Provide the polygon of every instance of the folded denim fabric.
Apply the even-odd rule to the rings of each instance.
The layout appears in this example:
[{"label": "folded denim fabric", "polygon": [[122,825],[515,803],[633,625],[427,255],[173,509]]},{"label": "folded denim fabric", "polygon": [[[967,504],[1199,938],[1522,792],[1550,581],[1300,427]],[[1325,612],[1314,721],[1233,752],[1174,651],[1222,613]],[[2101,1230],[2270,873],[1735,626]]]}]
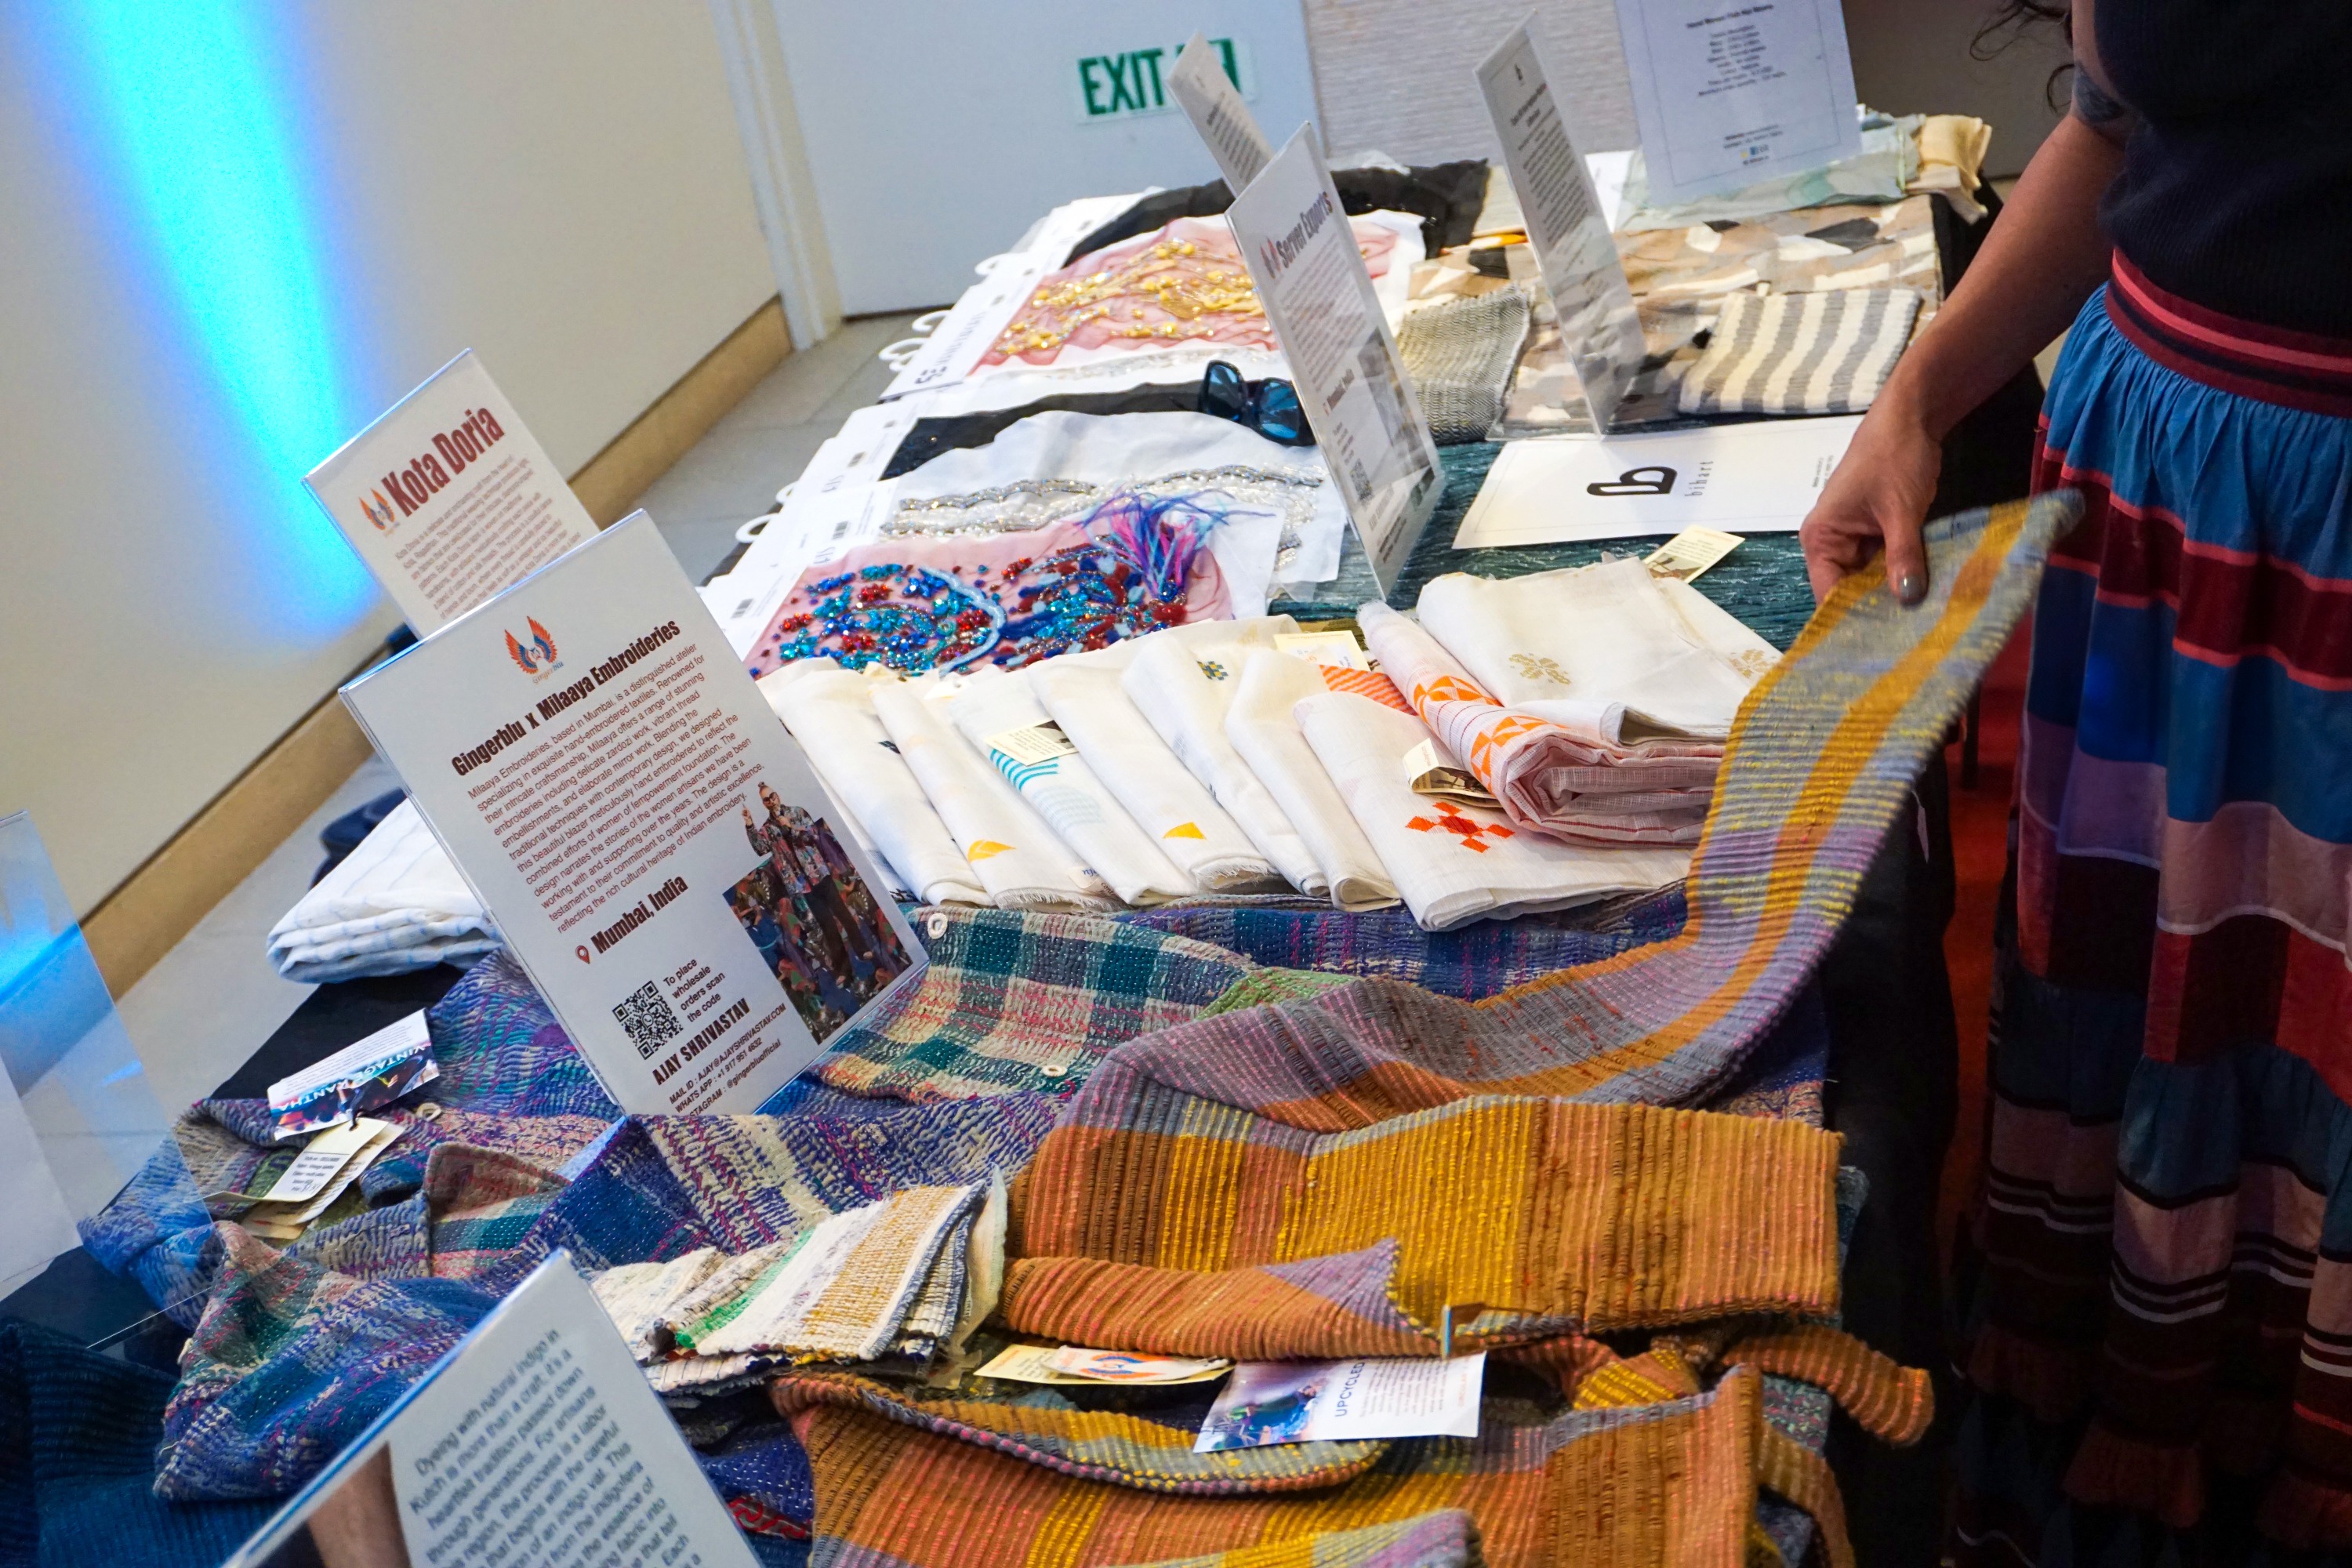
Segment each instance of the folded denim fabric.
[{"label": "folded denim fabric", "polygon": [[845,670],[829,658],[798,661],[760,680],[761,692],[793,734],[835,802],[880,852],[882,859],[919,902],[986,905],[990,898],[874,711],[873,691],[876,679]]}]

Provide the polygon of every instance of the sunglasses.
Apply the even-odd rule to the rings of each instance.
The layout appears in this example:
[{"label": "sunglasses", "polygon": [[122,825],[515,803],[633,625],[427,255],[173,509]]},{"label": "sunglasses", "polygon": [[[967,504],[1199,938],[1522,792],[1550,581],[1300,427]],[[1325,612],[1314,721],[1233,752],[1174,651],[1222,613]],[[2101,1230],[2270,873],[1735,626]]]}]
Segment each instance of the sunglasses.
[{"label": "sunglasses", "polygon": [[1267,439],[1287,446],[1314,446],[1315,437],[1292,384],[1273,377],[1255,384],[1245,381],[1238,368],[1226,361],[1213,361],[1205,369],[1199,395],[1199,411],[1248,426]]}]

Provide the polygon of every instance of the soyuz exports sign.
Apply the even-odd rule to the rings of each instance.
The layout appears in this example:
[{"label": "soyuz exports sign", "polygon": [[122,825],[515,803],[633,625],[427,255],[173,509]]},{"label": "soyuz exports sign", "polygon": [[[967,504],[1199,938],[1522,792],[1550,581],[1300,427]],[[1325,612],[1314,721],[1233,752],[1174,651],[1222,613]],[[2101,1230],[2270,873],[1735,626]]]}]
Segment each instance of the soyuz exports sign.
[{"label": "soyuz exports sign", "polygon": [[[1150,48],[1084,57],[1076,61],[1074,79],[1076,116],[1081,121],[1134,118],[1174,111],[1179,108],[1166,79],[1181,50],[1181,47],[1169,48]],[[1246,44],[1228,37],[1208,40],[1222,60],[1226,75],[1244,100],[1255,100],[1258,88]]]}]

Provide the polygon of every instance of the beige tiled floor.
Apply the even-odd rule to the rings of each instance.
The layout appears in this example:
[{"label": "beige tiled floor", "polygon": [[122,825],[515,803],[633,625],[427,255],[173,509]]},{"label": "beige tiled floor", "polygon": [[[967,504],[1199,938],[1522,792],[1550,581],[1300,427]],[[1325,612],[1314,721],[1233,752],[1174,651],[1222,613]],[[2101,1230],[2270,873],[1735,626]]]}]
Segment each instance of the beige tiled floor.
[{"label": "beige tiled floor", "polygon": [[[372,762],[281,846],[120,1001],[120,1011],[161,1104],[173,1109],[205,1093],[240,1066],[311,990],[279,979],[264,956],[266,932],[303,892],[321,855],[317,835],[328,821],[399,783],[387,765]],[[856,407],[875,401],[892,374],[874,357],[880,346],[907,336],[908,315],[851,321],[827,340],[787,359],[641,498],[691,577],[706,576],[733,547],[736,527],[772,508],[775,491],[796,478],[811,455]]]}]

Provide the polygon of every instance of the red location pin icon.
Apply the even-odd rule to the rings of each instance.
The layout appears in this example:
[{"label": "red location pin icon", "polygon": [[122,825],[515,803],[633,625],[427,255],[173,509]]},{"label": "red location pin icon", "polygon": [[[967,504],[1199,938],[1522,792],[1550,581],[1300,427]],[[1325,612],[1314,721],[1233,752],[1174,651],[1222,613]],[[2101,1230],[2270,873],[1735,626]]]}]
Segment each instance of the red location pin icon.
[{"label": "red location pin icon", "polygon": [[584,964],[590,963],[591,959],[590,949],[584,944],[577,947],[575,951],[581,962]]}]

